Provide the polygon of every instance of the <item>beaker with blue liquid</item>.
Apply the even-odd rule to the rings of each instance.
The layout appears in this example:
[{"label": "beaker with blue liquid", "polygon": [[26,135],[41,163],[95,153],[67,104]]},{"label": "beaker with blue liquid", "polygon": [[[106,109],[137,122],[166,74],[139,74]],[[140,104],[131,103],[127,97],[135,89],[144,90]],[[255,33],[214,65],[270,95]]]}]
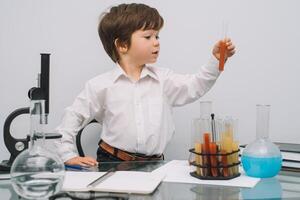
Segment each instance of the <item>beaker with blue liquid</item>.
[{"label": "beaker with blue liquid", "polygon": [[282,162],[282,156],[280,151],[278,147],[273,143],[269,139],[269,125],[270,105],[257,105],[256,108],[256,140],[253,142],[247,145],[242,154],[241,160],[244,170],[248,176],[254,177],[265,178],[272,177],[278,174],[281,168]]}]

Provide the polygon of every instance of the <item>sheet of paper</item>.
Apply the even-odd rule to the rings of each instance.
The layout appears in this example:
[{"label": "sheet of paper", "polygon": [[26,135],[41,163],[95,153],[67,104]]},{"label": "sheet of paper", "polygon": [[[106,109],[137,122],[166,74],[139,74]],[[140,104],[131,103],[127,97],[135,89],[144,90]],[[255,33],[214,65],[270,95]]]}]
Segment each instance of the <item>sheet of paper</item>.
[{"label": "sheet of paper", "polygon": [[105,174],[105,172],[88,172],[70,171],[66,171],[66,172],[63,185],[62,190],[67,191],[87,191],[89,190],[86,186],[93,181],[99,177]]},{"label": "sheet of paper", "polygon": [[164,182],[188,183],[195,184],[218,185],[226,186],[245,187],[251,188],[255,186],[260,180],[259,178],[254,178],[246,176],[243,171],[240,170],[241,174],[242,175],[238,177],[230,180],[203,180],[195,178],[190,175],[190,172],[195,171],[194,167],[189,165],[188,161],[184,160],[174,160],[169,162],[161,167],[151,172],[154,174],[160,174],[165,175]]},{"label": "sheet of paper", "polygon": [[106,172],[81,172],[67,171],[63,185],[63,190],[66,191],[90,191],[88,190],[97,191],[112,192],[127,193],[148,194],[153,192],[160,183],[164,177],[163,175],[159,174],[153,174],[149,172],[127,171],[117,171],[111,176],[92,188],[88,188],[87,185],[104,174]]},{"label": "sheet of paper", "polygon": [[126,192],[134,193],[147,194],[152,193],[162,180],[164,176],[155,176],[153,175],[149,172],[127,171],[118,171],[112,176],[103,182],[102,182],[96,186],[94,190],[97,191],[104,191],[117,192],[128,193]]}]

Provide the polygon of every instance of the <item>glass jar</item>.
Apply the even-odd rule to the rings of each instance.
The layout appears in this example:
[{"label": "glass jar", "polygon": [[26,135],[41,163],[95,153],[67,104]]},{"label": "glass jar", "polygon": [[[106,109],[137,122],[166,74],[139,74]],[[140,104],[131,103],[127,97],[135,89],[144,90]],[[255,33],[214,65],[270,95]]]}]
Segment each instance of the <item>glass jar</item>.
[{"label": "glass jar", "polygon": [[242,163],[244,170],[248,176],[263,178],[272,177],[278,174],[281,168],[282,160],[281,152],[277,146],[269,140],[269,125],[270,105],[256,105],[257,112],[256,121],[256,140],[253,142],[247,145],[243,152],[241,157]]},{"label": "glass jar", "polygon": [[52,195],[56,193],[61,189],[64,177],[65,170],[64,169],[64,165],[62,161],[56,154],[52,153],[45,148],[45,136],[43,128],[44,128],[46,121],[46,116],[44,110],[44,100],[32,100],[30,104],[30,143],[29,148],[18,155],[14,161],[11,168],[11,179],[12,185],[17,194],[25,198],[30,199],[45,199]]}]

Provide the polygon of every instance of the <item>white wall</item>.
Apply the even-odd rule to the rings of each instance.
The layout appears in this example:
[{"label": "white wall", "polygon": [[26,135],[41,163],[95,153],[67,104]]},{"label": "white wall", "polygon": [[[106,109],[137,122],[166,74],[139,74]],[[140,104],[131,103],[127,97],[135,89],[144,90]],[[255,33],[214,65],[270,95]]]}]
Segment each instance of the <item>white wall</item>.
[{"label": "white wall", "polygon": [[[165,20],[165,25],[160,35],[161,45],[161,53],[157,66],[172,68],[179,73],[192,73],[208,60],[214,42],[220,39],[221,26],[223,19],[229,22],[229,35],[237,45],[237,54],[226,64],[224,72],[211,91],[204,96],[201,100],[212,100],[215,113],[232,115],[240,119],[240,137],[242,143],[249,142],[255,138],[255,104],[260,103],[271,104],[270,136],[272,140],[288,142],[300,142],[299,130],[300,126],[298,119],[300,109],[299,102],[300,98],[298,74],[300,70],[299,61],[300,31],[298,19],[300,19],[300,1],[294,0],[287,1],[279,0],[262,0],[192,1],[151,0],[143,2],[157,8]],[[1,90],[0,111],[0,127],[3,127],[5,118],[15,109],[28,106],[27,90],[36,85],[36,75],[40,70],[40,52],[51,52],[50,112],[49,125],[50,129],[55,128],[60,122],[65,107],[70,105],[87,80],[101,73],[113,68],[113,64],[103,50],[97,34],[97,25],[99,14],[110,5],[120,3],[125,1],[91,0],[0,0],[0,84]],[[188,149],[190,141],[190,121],[199,115],[199,101],[184,107],[175,109],[176,134],[166,151],[167,159],[186,159],[188,155]],[[27,117],[19,117],[13,125],[13,133],[15,137],[24,138],[28,130],[28,122]],[[0,160],[9,158],[1,135],[0,144]]]}]

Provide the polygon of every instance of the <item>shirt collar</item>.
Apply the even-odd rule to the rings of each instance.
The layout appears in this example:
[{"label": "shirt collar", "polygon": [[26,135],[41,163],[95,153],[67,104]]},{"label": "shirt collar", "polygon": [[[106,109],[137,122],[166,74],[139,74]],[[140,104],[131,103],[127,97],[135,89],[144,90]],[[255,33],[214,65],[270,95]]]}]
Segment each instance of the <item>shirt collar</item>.
[{"label": "shirt collar", "polygon": [[115,82],[119,77],[123,76],[127,77],[126,73],[124,71],[117,62],[116,65],[115,69],[112,70],[112,81]]},{"label": "shirt collar", "polygon": [[[115,82],[122,76],[128,77],[124,70],[123,70],[119,64],[120,63],[116,63],[116,67],[112,72],[112,81]],[[148,76],[158,81],[159,80],[157,74],[154,72],[153,71],[150,66],[145,65],[142,70],[140,78],[141,79],[147,76]]]},{"label": "shirt collar", "polygon": [[142,70],[140,78],[144,78],[144,77],[148,76],[158,81],[159,80],[157,75],[152,69],[152,68],[146,65],[142,68],[144,69]]}]

